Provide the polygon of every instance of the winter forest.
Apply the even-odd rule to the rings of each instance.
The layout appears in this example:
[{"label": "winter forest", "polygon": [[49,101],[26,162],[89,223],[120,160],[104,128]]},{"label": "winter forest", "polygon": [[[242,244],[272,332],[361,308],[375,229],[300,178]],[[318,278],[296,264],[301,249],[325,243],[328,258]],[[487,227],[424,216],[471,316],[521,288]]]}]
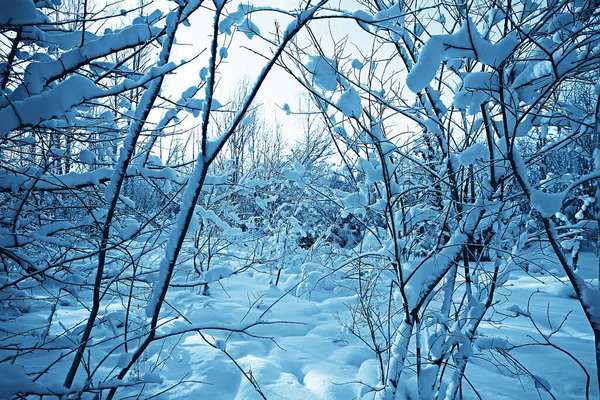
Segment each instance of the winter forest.
[{"label": "winter forest", "polygon": [[381,399],[599,399],[600,372],[600,1],[591,0],[0,0],[0,399]]}]

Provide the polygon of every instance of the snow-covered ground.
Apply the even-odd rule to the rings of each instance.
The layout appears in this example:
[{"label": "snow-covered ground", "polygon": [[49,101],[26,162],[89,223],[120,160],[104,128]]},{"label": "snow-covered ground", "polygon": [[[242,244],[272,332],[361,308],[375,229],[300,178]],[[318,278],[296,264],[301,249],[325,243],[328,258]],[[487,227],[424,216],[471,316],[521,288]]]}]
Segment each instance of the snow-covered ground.
[{"label": "snow-covered ground", "polygon": [[[246,371],[251,371],[267,399],[336,399],[373,398],[370,386],[376,387],[379,382],[377,363],[374,353],[339,323],[351,323],[349,307],[357,301],[351,292],[331,284],[317,285],[309,298],[306,294],[298,298],[293,291],[281,298],[298,281],[302,274],[284,274],[279,287],[269,286],[269,276],[258,274],[235,275],[223,281],[223,288],[213,285],[211,297],[179,293],[175,296],[181,304],[187,304],[190,320],[199,322],[214,320],[225,314],[237,322],[248,312],[245,320],[252,321],[274,303],[262,320],[296,322],[262,326],[251,329],[251,333],[271,338],[260,339],[234,334],[227,339],[227,350]],[[586,376],[576,362],[563,352],[568,352],[584,365],[591,376],[590,398],[598,398],[595,380],[595,362],[592,332],[576,300],[569,297],[573,291],[563,282],[547,274],[535,273],[531,276],[516,270],[497,297],[499,303],[489,320],[502,322],[482,324],[479,333],[507,339],[509,346],[523,346],[509,351],[512,361],[496,352],[483,351],[481,355],[473,357],[465,375],[484,399],[508,399],[551,398],[540,386],[546,386],[557,399],[585,399]],[[251,385],[221,351],[208,347],[199,335],[188,335],[177,348],[178,361],[161,372],[166,380],[165,387],[181,377],[183,371],[189,371],[189,378],[207,383],[182,385],[169,393],[168,398],[245,399],[260,398]],[[536,263],[561,277],[560,269],[547,257],[532,252],[528,256],[532,270]],[[579,262],[587,278],[593,278],[597,267],[597,258],[591,253],[583,253]],[[533,323],[546,335],[558,327],[568,314],[567,320],[549,340],[557,348],[535,344],[546,342]],[[538,377],[539,383],[521,372],[520,364]],[[476,398],[473,392],[464,385],[464,398]],[[525,312],[530,312],[531,318],[514,312],[516,304]],[[539,290],[531,299],[527,310],[529,296]],[[229,336],[214,334],[223,339]],[[255,304],[249,312],[249,304]]]},{"label": "snow-covered ground", "polygon": [[[250,269],[213,283],[207,297],[197,288],[172,288],[167,299],[171,309],[163,312],[167,317],[158,334],[167,334],[196,326],[204,329],[182,335],[173,335],[150,346],[142,362],[131,374],[140,381],[133,389],[121,389],[116,397],[123,398],[138,392],[145,381],[146,387],[141,398],[188,399],[261,399],[248,377],[252,379],[267,399],[333,399],[374,398],[372,388],[381,387],[377,358],[367,345],[351,333],[345,325],[352,325],[351,311],[357,299],[350,285],[343,286],[342,275],[334,274],[321,280],[310,278],[324,276],[313,263],[302,265],[305,255],[282,271],[278,287],[271,284],[272,278],[267,269]],[[593,337],[582,311],[566,283],[547,273],[534,272],[531,276],[517,269],[497,295],[495,310],[479,328],[480,335],[507,341],[506,351],[476,350],[467,368],[466,377],[483,399],[516,399],[553,398],[542,388],[547,387],[556,399],[585,399],[586,377],[584,371],[569,355],[578,360],[591,375],[590,398],[597,398]],[[107,302],[100,324],[93,331],[92,359],[105,356],[114,346],[114,340],[102,340],[123,333],[124,305],[116,302]],[[60,335],[53,343],[57,348],[72,340],[68,335],[60,336],[62,327],[84,322],[88,312],[80,305],[88,303],[84,294],[76,301],[60,304],[52,322],[51,334]],[[0,382],[4,392],[19,385],[41,385],[59,393],[65,369],[55,368],[34,384],[5,364]],[[48,351],[30,356],[22,355],[17,361],[29,372],[61,358],[62,352]],[[95,376],[105,376],[112,368],[126,364],[128,359],[122,346],[111,354]],[[561,277],[560,269],[547,257],[532,250],[527,256],[532,271],[537,264]],[[586,278],[593,278],[597,270],[597,258],[591,253],[583,253],[580,262]],[[403,377],[404,397],[416,398],[414,373],[411,368]],[[42,327],[48,324],[46,312],[30,311],[27,320],[30,327]],[[261,322],[242,333],[210,328],[243,328],[257,321]],[[478,398],[465,382],[463,388],[464,399]],[[67,367],[70,356],[58,361]],[[145,311],[140,307],[137,312],[142,319]],[[6,330],[21,328],[5,324]],[[530,371],[536,378],[524,373],[524,368]],[[553,335],[547,334],[561,326]]]}]

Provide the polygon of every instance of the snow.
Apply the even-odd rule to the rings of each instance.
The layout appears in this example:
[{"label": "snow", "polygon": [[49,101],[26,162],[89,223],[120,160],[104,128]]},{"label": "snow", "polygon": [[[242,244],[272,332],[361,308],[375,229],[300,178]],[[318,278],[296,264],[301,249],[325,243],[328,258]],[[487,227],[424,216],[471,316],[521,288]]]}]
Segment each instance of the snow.
[{"label": "snow", "polygon": [[[68,191],[73,188],[98,185],[111,179],[115,169],[104,167],[92,171],[86,172],[71,172],[67,174],[42,174],[43,169],[26,168],[18,169],[14,172],[0,169],[0,190],[9,190],[16,192],[34,182],[36,190],[42,190],[57,191],[61,190]],[[162,179],[180,183],[180,179],[172,168],[153,169],[139,168],[134,166],[130,166],[127,171],[127,176],[137,176],[139,175],[154,179]],[[208,180],[208,184],[217,184],[224,183],[222,177],[215,177]]]},{"label": "snow", "polygon": [[514,313],[514,316],[520,316],[518,315],[527,316],[525,317],[530,316],[528,312],[523,310],[519,305],[515,304],[514,304],[507,308],[507,311],[510,311]]},{"label": "snow", "polygon": [[64,53],[55,61],[40,63],[32,63],[27,66],[25,74],[25,80],[24,84],[29,94],[35,94],[40,92],[47,81],[54,77],[59,76],[65,71],[74,70],[79,66],[97,58],[114,52],[119,49],[131,47],[135,44],[144,42],[148,40],[158,33],[158,28],[151,28],[144,24],[140,24],[127,27],[115,33],[104,35],[96,39],[86,42],[84,46]]},{"label": "snow", "polygon": [[[171,12],[154,11],[100,37],[43,24],[34,19],[43,17],[31,0],[0,0],[0,23],[11,37],[19,28],[4,24],[28,21],[38,25],[23,27],[17,63],[0,98],[0,140],[3,144],[0,190],[4,199],[0,224],[0,397],[28,397],[22,391],[37,391],[36,397],[104,398],[109,387],[120,387],[115,398],[298,399],[397,399],[446,397],[477,398],[597,398],[593,334],[589,322],[600,327],[599,255],[592,253],[586,230],[598,229],[594,207],[599,194],[589,190],[600,175],[600,151],[569,143],[575,134],[585,138],[594,121],[573,104],[556,104],[535,101],[551,78],[571,82],[570,70],[594,59],[595,48],[580,52],[581,41],[559,44],[583,25],[567,13],[556,13],[534,34],[540,48],[516,52],[522,59],[508,59],[519,43],[514,33],[500,40],[504,11],[484,9],[478,27],[464,15],[451,34],[422,39],[449,26],[437,26],[447,17],[427,5],[427,27],[405,2],[375,1],[376,8],[346,12],[320,0],[316,6],[290,11],[217,0],[212,4],[224,10],[208,63],[174,102],[162,80],[179,66],[168,62],[177,26],[191,24],[193,9],[215,14],[199,0],[174,0]],[[284,45],[316,11],[333,26],[340,22],[360,25],[363,35],[377,35],[377,48],[399,51],[409,72],[407,86],[416,93],[426,88],[446,60],[444,84],[413,101],[402,94],[404,76],[383,53],[376,55],[351,39],[315,48],[297,38],[299,63],[292,70],[311,84],[327,130],[349,155],[339,169],[279,149],[269,171],[251,165],[235,186],[218,153],[239,124],[259,130],[262,122],[244,114],[256,98],[248,96],[241,107],[214,99],[215,78],[228,76],[221,66],[239,67],[232,51],[260,33],[264,15],[272,12],[291,22],[278,28],[284,43],[273,53],[266,48],[258,54],[275,54],[256,79],[257,90],[271,68],[295,55]],[[157,65],[143,72],[94,82],[125,49],[154,40],[163,45]],[[172,131],[196,122],[187,113],[212,121],[195,162],[188,163],[187,150],[163,156]],[[88,320],[93,329],[72,386],[62,384]],[[559,264],[543,233],[541,222],[547,223],[571,263],[578,256],[577,270]],[[589,171],[560,171],[560,165],[543,165],[535,152],[551,160],[558,148]],[[482,259],[463,259],[471,244],[494,234]],[[215,117],[232,113],[230,130],[207,117],[216,110]],[[244,144],[252,158],[268,156],[258,144]],[[519,40],[527,44],[533,24],[522,25]],[[130,102],[128,90],[140,88],[142,97]],[[276,101],[289,116],[291,98]],[[522,16],[534,12],[535,3],[524,2]],[[538,166],[553,170],[538,182]],[[506,108],[497,107],[498,94],[507,95]],[[65,142],[60,129],[67,129],[74,141]],[[521,113],[537,103],[540,107],[524,117]],[[275,46],[267,32],[259,41]],[[534,143],[540,130],[546,145]],[[206,86],[205,100],[194,97]],[[325,115],[328,104],[340,111]],[[500,139],[487,144],[486,133]],[[316,239],[307,250],[304,239]],[[483,104],[490,114],[479,115]]]},{"label": "snow", "polygon": [[215,111],[220,109],[222,107],[221,103],[217,100],[213,98],[211,102],[211,111]]},{"label": "snow", "polygon": [[483,38],[469,17],[457,32],[452,35],[433,35],[420,50],[417,62],[406,78],[406,83],[410,90],[417,93],[426,88],[434,77],[442,61],[454,58],[468,58],[477,60],[484,64],[495,67],[502,63],[514,49],[519,44],[515,34],[510,34],[493,44]]},{"label": "snow", "polygon": [[194,196],[200,189],[201,184],[200,179],[203,174],[205,174],[203,162],[197,162],[185,188],[185,191],[180,206],[180,210],[177,216],[176,225],[171,228],[166,248],[163,257],[161,258],[158,275],[154,284],[152,296],[146,308],[146,317],[153,318],[154,314],[160,312],[161,298],[166,290],[172,273],[172,264],[176,258],[175,254],[179,251],[178,247],[178,243],[186,235],[190,221],[186,221],[187,215],[194,212],[195,204]]},{"label": "snow", "polygon": [[[174,334],[178,331],[189,330],[174,347],[166,349],[168,357],[163,358],[158,347],[149,348],[149,358],[163,360],[163,369],[141,371],[141,380],[150,384],[148,395],[172,386],[185,374],[190,383],[178,385],[162,396],[166,399],[187,398],[209,398],[218,400],[259,398],[254,389],[222,351],[227,351],[246,371],[251,370],[267,398],[308,399],[372,398],[373,394],[362,382],[375,387],[381,386],[376,357],[366,344],[349,332],[351,326],[351,306],[358,298],[348,289],[332,291],[314,280],[309,297],[302,293],[300,298],[286,292],[300,281],[303,275],[326,272],[326,266],[316,260],[301,262],[306,255],[298,254],[291,262],[302,263],[302,274],[283,269],[279,287],[269,284],[267,275],[248,271],[232,275],[232,265],[215,266],[204,273],[203,278],[210,281],[221,279],[220,284],[211,284],[211,296],[203,296],[193,291],[172,289],[167,299],[170,304],[185,315],[192,325],[184,321],[161,328],[159,334]],[[511,399],[535,396],[535,382],[508,375],[491,363],[498,350],[507,350],[513,346],[531,342],[530,335],[541,341],[525,315],[506,318],[503,304],[520,304],[526,306],[529,294],[538,288],[543,292],[535,296],[529,309],[531,316],[541,324],[549,319],[558,324],[569,310],[574,310],[560,333],[555,336],[556,344],[575,354],[589,369],[594,367],[592,334],[582,326],[584,317],[572,298],[557,298],[548,290],[551,285],[565,285],[549,275],[531,277],[520,271],[515,271],[509,281],[510,287],[498,308],[499,316],[503,319],[501,331],[496,324],[483,324],[475,342],[473,362],[469,364],[467,372],[469,379],[486,397]],[[542,382],[549,382],[557,398],[572,400],[581,398],[584,376],[576,365],[559,351],[545,351],[541,346],[525,346],[511,351]],[[4,363],[1,367],[3,388],[14,391],[37,386],[23,372],[22,368]],[[63,307],[56,317],[65,323],[79,319],[85,311],[73,305]],[[239,329],[259,320],[295,322],[257,325],[249,330],[253,337],[208,327]],[[115,365],[127,365],[131,352],[124,352],[121,347],[112,358]],[[541,254],[526,255],[532,262],[544,258],[551,265],[552,260]],[[402,383],[409,387],[415,376],[407,371]],[[590,253],[585,260],[591,271],[597,260]],[[201,328],[210,345],[192,331],[194,327]],[[248,299],[256,295],[262,300],[252,307],[248,307]],[[398,390],[400,397],[412,393],[402,386]],[[118,394],[126,396],[129,389],[123,388]],[[465,399],[475,398],[465,391]],[[93,347],[92,358],[98,349]],[[119,309],[119,303],[110,308]],[[538,363],[541,356],[545,363]]]},{"label": "snow", "polygon": [[489,152],[488,148],[484,145],[480,143],[475,143],[464,150],[457,155],[459,163],[465,166],[473,164],[478,160],[484,160],[489,159]]},{"label": "snow", "polygon": [[299,176],[303,176],[305,174],[306,170],[304,166],[298,161],[294,161],[294,162],[292,165],[295,171],[297,172]]},{"label": "snow", "polygon": [[362,113],[361,99],[359,95],[353,87],[351,87],[344,92],[340,97],[336,103],[336,105],[342,112],[346,117],[352,117],[359,118]]},{"label": "snow", "polygon": [[252,10],[252,6],[245,4],[239,4],[237,10],[232,13],[228,13],[226,17],[221,20],[218,27],[220,33],[232,34],[231,27],[234,25],[238,26],[242,25],[246,18],[247,13]]},{"label": "snow", "polygon": [[124,223],[126,223],[125,227],[120,230],[119,235],[123,240],[128,240],[134,237],[134,236],[140,229],[140,227],[139,222],[134,219],[129,219]]},{"label": "snow", "polygon": [[205,282],[210,283],[221,279],[230,277],[233,272],[230,268],[224,266],[222,267],[214,267],[207,271],[203,273],[202,277]]},{"label": "snow", "polygon": [[0,0],[0,26],[5,25],[21,25],[41,23],[46,22],[47,18],[42,14],[38,12],[32,0]]},{"label": "snow", "polygon": [[258,27],[248,18],[245,18],[242,23],[238,26],[238,30],[244,33],[247,37],[247,38],[251,40],[256,35],[260,35],[260,31]]},{"label": "snow", "polygon": [[285,103],[282,107],[282,109],[288,116],[291,115],[291,110],[289,104]]},{"label": "snow", "polygon": [[384,8],[375,15],[374,20],[381,22],[387,22],[389,25],[393,22],[401,23],[402,21],[401,17],[403,13],[402,12],[402,2],[398,2],[390,5],[388,9]]},{"label": "snow", "polygon": [[153,372],[149,372],[145,374],[144,373],[143,382],[146,383],[152,383],[159,384],[163,382],[163,380],[159,373]]},{"label": "snow", "polygon": [[81,162],[89,164],[93,164],[95,162],[96,156],[92,151],[86,150],[85,149],[81,151],[80,152],[78,157]]},{"label": "snow", "polygon": [[119,357],[117,363],[118,366],[122,368],[126,367],[131,360],[132,359],[132,355],[133,354],[124,352]]},{"label": "snow", "polygon": [[372,184],[383,180],[383,173],[380,168],[379,168],[370,161],[363,158],[359,158],[357,162],[360,170],[366,174],[367,183]]},{"label": "snow", "polygon": [[332,91],[336,89],[338,85],[338,76],[336,69],[337,63],[327,57],[319,56],[309,56],[309,60],[306,64],[306,68],[313,76],[314,84],[324,90],[328,91]]},{"label": "snow", "polygon": [[453,105],[460,109],[464,109],[468,108],[469,115],[474,115],[480,112],[480,105],[489,99],[492,98],[494,93],[499,91],[498,81],[498,77],[496,73],[486,72],[472,72],[463,77],[463,84],[461,89],[454,96]]},{"label": "snow", "polygon": [[295,183],[302,189],[305,188],[306,184],[302,177],[305,173],[305,169],[302,164],[298,162],[294,162],[293,166],[293,170],[289,170],[288,168],[284,168],[282,172],[286,178]]},{"label": "snow", "polygon": [[32,391],[41,390],[40,386],[34,382],[27,376],[23,367],[18,365],[13,365],[9,363],[2,363],[0,366],[0,389],[2,397],[6,396],[7,399],[17,393],[30,390]]},{"label": "snow", "polygon": [[542,216],[548,218],[553,216],[557,213],[562,209],[562,204],[565,197],[566,193],[546,193],[534,188],[530,188],[531,203],[532,207],[536,209]]},{"label": "snow", "polygon": [[348,195],[342,200],[344,207],[344,208],[349,209],[360,208],[364,207],[368,205],[368,201],[367,199],[363,194],[359,193],[352,193]]},{"label": "snow", "polygon": [[[363,10],[360,9],[353,12],[352,16],[357,19],[366,22],[370,22],[374,19],[372,15]],[[367,25],[366,25],[364,26],[369,26]]]},{"label": "snow", "polygon": [[216,214],[213,210],[208,210],[204,209],[201,205],[196,205],[196,213],[202,217],[205,224],[209,222],[222,229],[226,235],[237,235],[241,234],[241,230],[238,228],[232,228],[218,216]]},{"label": "snow", "polygon": [[36,125],[44,121],[62,117],[73,107],[80,104],[85,100],[101,95],[102,91],[91,81],[85,77],[74,75],[65,80],[50,90],[39,95],[33,96],[21,101],[14,101],[10,107],[3,107],[0,111],[0,136],[5,135],[20,127]]}]

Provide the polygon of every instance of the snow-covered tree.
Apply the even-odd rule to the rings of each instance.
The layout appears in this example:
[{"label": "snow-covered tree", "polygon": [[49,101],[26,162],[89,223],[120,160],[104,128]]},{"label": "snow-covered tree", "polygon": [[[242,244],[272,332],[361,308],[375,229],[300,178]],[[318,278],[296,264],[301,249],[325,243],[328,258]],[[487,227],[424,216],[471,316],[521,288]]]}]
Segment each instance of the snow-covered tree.
[{"label": "snow-covered tree", "polygon": [[[347,314],[337,316],[341,333],[331,340],[338,345],[354,340],[367,349],[373,369],[362,368],[344,383],[358,398],[485,398],[468,375],[480,360],[510,376],[527,376],[541,396],[556,398],[551,377],[537,375],[519,357],[519,350],[535,345],[569,358],[585,375],[579,393],[592,399],[600,381],[600,288],[580,255],[590,242],[600,249],[600,162],[599,119],[600,15],[597,1],[460,1],[445,3],[388,0],[269,2],[185,0],[104,4],[90,0],[70,1],[0,0],[0,375],[8,377],[7,396],[88,398],[160,397],[180,386],[198,386],[203,374],[177,369],[187,340],[219,352],[260,398],[269,398],[258,377],[277,363],[235,360],[243,339],[275,342],[276,325],[294,326],[301,313],[276,314],[276,306],[293,296],[297,306],[339,295]],[[580,308],[567,312],[560,324],[531,311],[537,293],[527,293],[527,301],[512,302],[514,279],[528,274],[545,284],[552,280],[566,286]],[[269,102],[268,93],[258,92],[277,68],[305,89],[305,97],[277,105],[296,129],[266,122],[259,103]],[[594,344],[596,368],[560,346],[555,338],[568,324],[571,312],[579,313]],[[260,72],[235,82],[222,72],[232,52],[247,51],[261,61]],[[256,282],[241,308],[222,282],[236,276]],[[528,343],[512,336],[507,318],[514,318],[530,328]],[[292,377],[323,397],[326,379]],[[179,58],[185,32],[192,29],[194,41]],[[219,305],[211,293],[221,287],[227,298]],[[336,358],[354,363],[350,346]],[[283,139],[283,132],[300,131],[304,136]],[[258,28],[267,19],[270,30]]]},{"label": "snow-covered tree", "polygon": [[[489,347],[478,347],[478,326],[494,312],[495,296],[525,254],[523,249],[544,235],[569,281],[596,337],[596,360],[600,363],[597,304],[600,289],[577,272],[577,254],[585,228],[597,226],[591,212],[595,194],[581,194],[581,189],[598,178],[596,168],[591,166],[593,148],[582,150],[580,142],[597,143],[598,97],[573,95],[574,87],[594,87],[600,54],[595,2],[495,2],[490,8],[486,2],[463,2],[427,7],[414,2],[362,1],[362,9],[333,9],[330,14],[361,29],[355,38],[332,37],[333,53],[313,35],[312,46],[300,45],[288,58],[288,69],[312,93],[340,144],[348,150],[339,155],[350,163],[357,177],[364,176],[356,191],[343,197],[343,210],[370,228],[359,250],[369,269],[377,266],[369,285],[361,285],[359,314],[366,330],[356,334],[367,338],[379,359],[383,398],[401,397],[403,377],[409,365],[416,365],[419,398],[455,398],[462,384],[466,367],[474,351],[488,351]],[[371,40],[371,52],[347,50],[347,40]],[[386,289],[373,291],[376,286],[388,289],[388,316],[380,316],[377,303],[385,303]],[[579,149],[582,159],[565,156],[564,149]],[[543,391],[551,388],[538,382]],[[370,212],[381,218],[368,218]]]}]

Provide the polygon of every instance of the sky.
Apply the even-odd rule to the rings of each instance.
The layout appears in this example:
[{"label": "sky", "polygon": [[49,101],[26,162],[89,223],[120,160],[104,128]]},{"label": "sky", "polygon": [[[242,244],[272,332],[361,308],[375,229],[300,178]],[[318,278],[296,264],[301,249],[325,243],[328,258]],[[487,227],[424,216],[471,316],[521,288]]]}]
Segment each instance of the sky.
[{"label": "sky", "polygon": [[[228,56],[218,68],[218,83],[217,98],[221,104],[225,104],[228,98],[238,89],[237,85],[246,75],[253,83],[266,62],[265,59],[244,47],[251,48],[268,55],[272,46],[267,45],[263,40],[255,36],[253,40],[249,40],[243,33],[238,32],[232,36],[222,37],[232,42],[228,45]],[[173,54],[173,59],[185,58],[202,50],[207,49],[196,61],[184,67],[174,78],[169,80],[169,89],[175,92],[181,92],[190,86],[198,82],[198,73],[202,67],[207,66],[208,54],[208,48],[211,38],[212,13],[198,12],[190,22],[190,27],[182,27],[178,39],[180,45]],[[288,74],[280,68],[275,68],[269,75],[259,93],[259,102],[264,104],[265,117],[274,122],[275,117],[284,126],[288,136],[293,137],[290,130],[295,130],[296,122],[289,123],[293,117],[289,117],[281,109],[285,103],[294,104],[302,92],[302,87]],[[274,13],[257,13],[251,19],[259,28],[261,33],[269,35],[274,32],[274,25],[276,20],[285,27],[289,21],[282,21],[282,15],[275,17]],[[233,1],[226,9],[234,11],[238,8]],[[281,2],[294,3],[285,0]]]},{"label": "sky", "polygon": [[[207,9],[200,9],[191,17],[189,26],[180,26],[177,35],[177,43],[171,54],[171,61],[189,60],[197,56],[193,61],[179,68],[176,73],[166,79],[163,93],[175,100],[180,98],[182,92],[200,82],[199,71],[208,65],[208,52],[212,35],[214,12]],[[273,129],[277,125],[281,127],[289,148],[303,136],[303,116],[294,114],[300,111],[300,104],[306,91],[289,73],[276,65],[270,72],[259,93],[256,102],[262,105],[262,112],[269,129]],[[234,35],[220,35],[219,47],[228,47],[228,56],[218,67],[218,85],[215,98],[223,105],[239,88],[238,84],[245,76],[253,83],[267,61],[263,56],[272,54],[274,46],[257,36],[250,41],[243,32],[235,32]],[[334,42],[349,36],[344,49],[344,62],[351,63],[354,58],[362,59],[361,53],[369,55],[373,45],[373,36],[367,34],[353,21],[345,19],[329,19],[310,22],[309,27],[328,57],[334,54]],[[251,14],[251,20],[259,29],[262,35],[270,39],[274,38],[277,23],[282,31],[291,22],[291,17],[272,11],[259,11]],[[285,10],[297,9],[300,5],[301,0],[244,0],[244,4],[250,3],[259,6],[276,7]],[[145,8],[145,14],[149,14],[156,8],[165,11],[174,7],[174,3],[166,0],[156,0]],[[299,47],[306,48],[310,43],[308,32],[304,28],[297,36]],[[189,114],[184,120],[183,125],[188,129],[201,122],[199,117],[195,119]],[[229,0],[226,6],[226,14],[237,11],[240,0]],[[351,9],[358,7],[353,0],[345,0],[341,6]],[[398,64],[391,68],[383,61],[380,68],[388,68],[396,74],[401,68]],[[389,52],[383,51],[378,54],[379,59],[386,60]],[[293,115],[287,115],[283,108],[287,103]],[[406,133],[406,124],[401,121],[399,130]],[[369,70],[364,67],[361,74],[364,79]],[[340,5],[340,1],[331,1],[331,5],[335,7]],[[202,90],[196,97],[203,98],[204,94]],[[207,0],[206,4],[213,8],[212,1]],[[308,52],[316,56],[316,50],[312,49]],[[288,66],[293,67],[286,56]],[[308,57],[304,56],[303,61],[307,63]],[[138,0],[129,0],[135,5]]]},{"label": "sky", "polygon": [[[282,127],[290,145],[302,135],[298,116],[292,115],[299,110],[299,104],[302,100],[301,95],[307,91],[281,67],[276,67],[271,71],[259,92],[258,101],[263,104],[263,112],[268,122],[273,123],[278,122]],[[267,60],[247,48],[268,56],[274,47],[256,36],[250,41],[242,32],[236,32],[232,37],[227,35],[228,45],[228,57],[219,68],[219,77],[218,100],[224,105],[229,96],[233,94],[239,81],[247,75],[253,83]],[[211,35],[210,30],[213,14],[201,11],[190,21],[191,27],[182,27],[178,39],[180,45],[173,54],[173,59],[185,58],[208,47]],[[361,38],[360,29],[354,22],[337,20],[333,22],[329,21],[312,21],[310,26],[326,51],[333,51],[330,30],[339,37],[338,33],[351,34],[353,45],[359,47]],[[175,79],[169,80],[169,90],[181,92],[197,81],[198,71],[207,64],[207,51],[197,61],[186,66],[180,72]],[[256,24],[263,35],[272,38],[278,22],[282,31],[292,19],[280,13],[268,11],[252,14],[251,21]],[[293,9],[298,7],[299,0],[259,0],[252,3],[260,5],[273,6],[283,9]],[[239,0],[229,1],[226,11],[236,11]],[[299,36],[300,43],[308,43],[308,35],[303,31]],[[288,116],[282,109],[288,103],[293,114]],[[345,52],[353,49],[348,45]],[[370,41],[363,44],[370,45]],[[367,36],[362,35],[363,40]]]}]

